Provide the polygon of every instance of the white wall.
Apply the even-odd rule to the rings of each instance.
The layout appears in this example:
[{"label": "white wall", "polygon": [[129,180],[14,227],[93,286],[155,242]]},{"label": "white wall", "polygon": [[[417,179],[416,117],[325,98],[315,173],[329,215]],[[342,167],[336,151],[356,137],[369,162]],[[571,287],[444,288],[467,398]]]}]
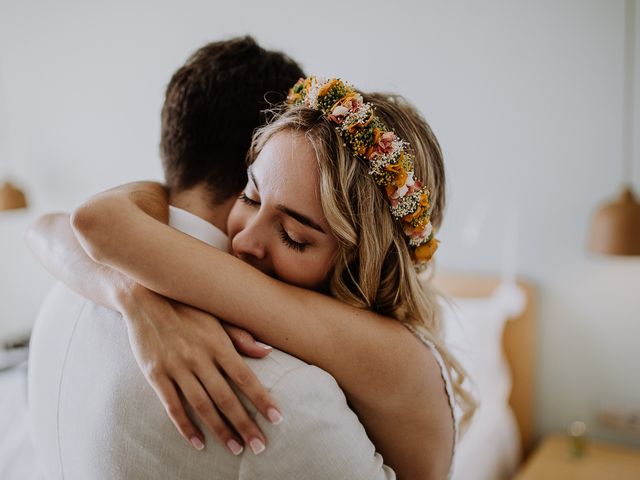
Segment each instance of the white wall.
[{"label": "white wall", "polygon": [[[500,266],[507,207],[512,206],[519,215],[517,271],[540,286],[537,397],[538,433],[564,428],[573,419],[584,419],[598,435],[638,444],[639,440],[599,430],[592,418],[597,407],[611,403],[640,407],[640,385],[636,369],[640,362],[636,343],[640,335],[640,264],[588,257],[584,247],[589,214],[597,203],[617,192],[622,176],[623,1],[619,0],[437,1],[211,2],[112,2],[3,0],[0,4],[0,165],[27,186],[36,211],[59,208],[69,209],[91,193],[128,180],[161,177],[157,151],[160,109],[164,88],[172,72],[203,42],[249,32],[266,46],[285,50],[304,65],[307,72],[346,78],[362,89],[400,91],[419,106],[443,144],[449,176],[449,205],[438,258],[441,267],[463,270],[496,271]],[[482,220],[479,239],[470,245],[463,235],[471,217]],[[640,186],[640,163],[636,157],[635,186]]]}]

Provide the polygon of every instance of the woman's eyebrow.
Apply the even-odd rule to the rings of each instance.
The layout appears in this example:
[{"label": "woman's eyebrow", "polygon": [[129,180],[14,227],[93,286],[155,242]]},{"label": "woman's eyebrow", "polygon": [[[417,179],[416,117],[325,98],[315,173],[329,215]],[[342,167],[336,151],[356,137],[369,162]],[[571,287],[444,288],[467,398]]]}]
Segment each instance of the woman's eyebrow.
[{"label": "woman's eyebrow", "polygon": [[[305,215],[298,212],[280,204],[275,207],[280,211],[291,217],[300,223],[304,225],[314,229],[326,235],[326,233],[318,224]],[[259,188],[257,182],[253,173],[250,166],[246,172],[259,193]]]},{"label": "woman's eyebrow", "polygon": [[276,206],[278,210],[293,218],[300,223],[304,225],[314,229],[326,235],[326,232],[320,226],[308,217],[285,206],[280,204]]}]

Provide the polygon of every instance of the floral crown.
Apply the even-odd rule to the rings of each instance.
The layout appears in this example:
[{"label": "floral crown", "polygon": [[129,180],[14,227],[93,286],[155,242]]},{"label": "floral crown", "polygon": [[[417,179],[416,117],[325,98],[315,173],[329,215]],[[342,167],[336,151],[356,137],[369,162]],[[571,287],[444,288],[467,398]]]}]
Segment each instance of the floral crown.
[{"label": "floral crown", "polygon": [[372,105],[363,101],[362,95],[339,79],[324,80],[312,77],[300,80],[290,89],[287,102],[292,105],[303,105],[311,109],[320,111],[335,127],[355,156],[370,165],[369,173],[377,184],[384,188],[390,207],[391,214],[400,221],[404,232],[407,237],[414,262],[418,265],[425,265],[431,258],[437,249],[439,241],[434,238],[434,230],[430,221],[431,207],[430,191],[414,176],[413,156],[409,143],[401,139],[376,115]]}]

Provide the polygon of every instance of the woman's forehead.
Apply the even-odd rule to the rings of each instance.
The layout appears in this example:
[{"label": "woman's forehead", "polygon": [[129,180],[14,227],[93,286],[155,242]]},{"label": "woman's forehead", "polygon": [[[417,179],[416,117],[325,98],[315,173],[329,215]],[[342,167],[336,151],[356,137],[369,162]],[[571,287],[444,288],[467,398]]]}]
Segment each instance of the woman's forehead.
[{"label": "woman's forehead", "polygon": [[319,175],[315,149],[302,133],[287,130],[276,133],[269,139],[256,159],[249,169],[250,177],[259,191],[261,198],[268,201],[278,203],[297,210],[305,210],[308,215],[313,215],[320,219],[323,215],[320,202],[319,191]]},{"label": "woman's forehead", "polygon": [[301,134],[288,131],[283,131],[275,134],[269,139],[250,168],[251,173],[259,183],[259,190],[278,190],[286,186],[288,190],[299,190],[303,192],[311,192],[318,189],[318,169],[314,150],[309,141]]}]

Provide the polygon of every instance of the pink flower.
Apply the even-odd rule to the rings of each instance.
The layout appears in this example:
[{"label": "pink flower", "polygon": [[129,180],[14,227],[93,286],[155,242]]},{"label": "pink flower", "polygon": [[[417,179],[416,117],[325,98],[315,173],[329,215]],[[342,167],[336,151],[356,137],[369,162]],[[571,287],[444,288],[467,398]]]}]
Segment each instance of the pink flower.
[{"label": "pink flower", "polygon": [[328,114],[328,119],[338,124],[341,124],[345,117],[349,112],[349,109],[346,107],[341,105],[337,105],[333,110],[329,116]]},{"label": "pink flower", "polygon": [[393,143],[396,138],[395,134],[392,132],[384,132],[380,138],[376,147],[376,153],[383,154],[387,154],[392,152],[393,148]]},{"label": "pink flower", "polygon": [[430,235],[432,231],[432,226],[429,222],[424,229],[420,231],[416,231],[410,226],[403,226],[404,233],[412,239],[426,239]]},{"label": "pink flower", "polygon": [[359,94],[349,98],[348,105],[350,113],[351,112],[355,112],[359,110],[363,104],[363,100],[361,96]]},{"label": "pink flower", "polygon": [[401,198],[402,197],[408,192],[409,188],[406,183],[401,187],[397,188],[397,189],[392,196],[392,198],[397,199]]},{"label": "pink flower", "polygon": [[413,171],[409,171],[406,178],[405,182],[402,186],[397,188],[395,192],[391,196],[391,198],[399,199],[407,194],[413,193],[415,190],[414,186],[415,182],[413,175]]},{"label": "pink flower", "polygon": [[418,238],[425,239],[430,235],[432,231],[432,227],[431,223],[428,223],[424,229],[420,232],[416,232],[418,233],[412,238]]}]

